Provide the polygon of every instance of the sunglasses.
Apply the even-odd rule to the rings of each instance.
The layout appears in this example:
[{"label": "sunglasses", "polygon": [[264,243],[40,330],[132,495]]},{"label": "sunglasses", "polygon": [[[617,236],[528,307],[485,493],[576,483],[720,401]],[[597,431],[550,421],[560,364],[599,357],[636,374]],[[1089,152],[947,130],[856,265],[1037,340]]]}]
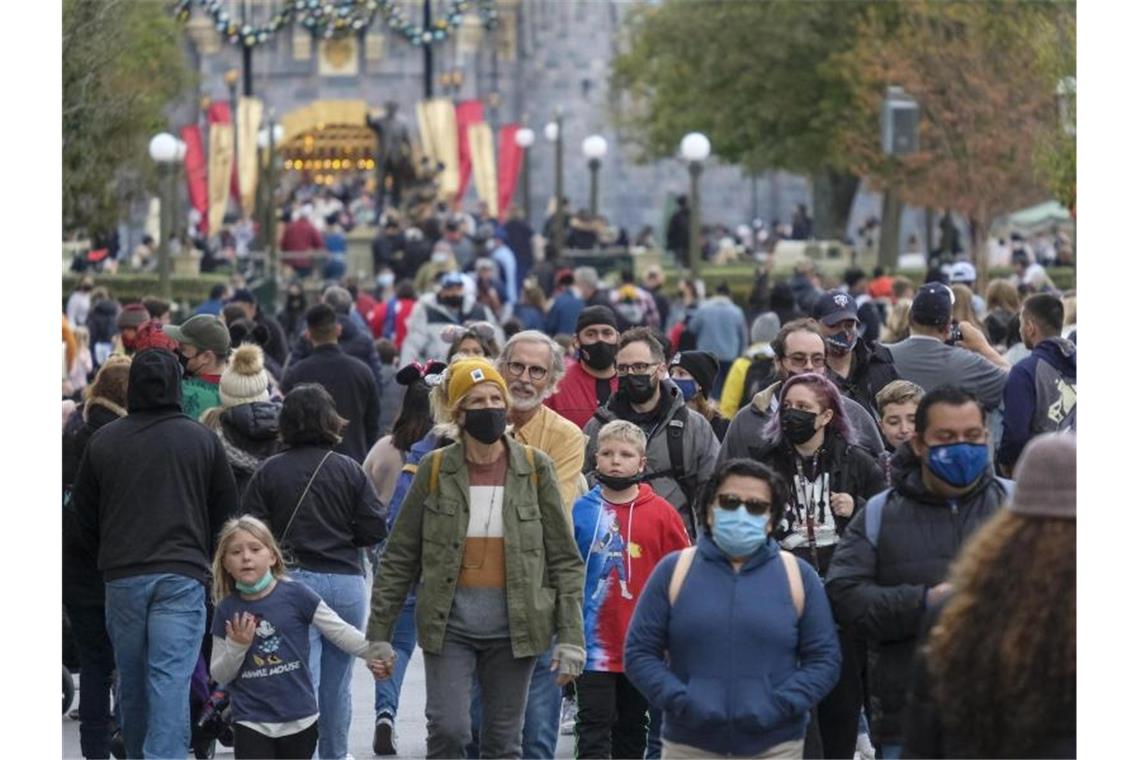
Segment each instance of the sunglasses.
[{"label": "sunglasses", "polygon": [[721,494],[716,497],[716,506],[727,511],[734,511],[743,505],[749,513],[757,516],[770,513],[771,507],[771,502],[752,499],[743,499],[737,496],[729,494]]}]

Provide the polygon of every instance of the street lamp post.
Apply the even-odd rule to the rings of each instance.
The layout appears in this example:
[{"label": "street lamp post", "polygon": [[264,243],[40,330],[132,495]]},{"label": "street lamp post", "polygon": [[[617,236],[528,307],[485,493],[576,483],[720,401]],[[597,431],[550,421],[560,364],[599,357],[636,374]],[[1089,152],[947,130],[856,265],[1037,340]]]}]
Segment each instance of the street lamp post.
[{"label": "street lamp post", "polygon": [[554,254],[555,260],[560,259],[564,244],[564,210],[562,202],[563,190],[563,144],[562,123],[563,119],[560,107],[555,113],[555,119],[544,127],[544,135],[548,141],[554,143],[555,149],[555,205]]},{"label": "street lamp post", "polygon": [[535,132],[528,128],[521,128],[515,134],[515,143],[522,151],[523,156],[522,189],[524,215],[528,225],[530,222],[530,188],[529,183],[530,165],[529,150],[535,140]]},{"label": "street lamp post", "polygon": [[176,171],[176,163],[185,153],[185,145],[168,133],[160,133],[151,139],[149,145],[149,154],[158,166],[160,174],[160,194],[161,198],[160,231],[161,238],[158,249],[159,264],[160,291],[163,298],[169,301],[172,295],[170,276],[170,240],[173,234],[176,219],[173,208]]},{"label": "street lamp post", "polygon": [[276,227],[277,213],[275,201],[276,175],[276,146],[284,139],[284,127],[276,122],[271,112],[268,125],[258,133],[258,146],[266,151],[266,179],[262,196],[265,200],[265,209],[263,226],[268,247],[268,265],[269,299],[271,303],[276,304],[278,277],[278,249]]},{"label": "street lamp post", "polygon": [[[238,69],[230,69],[225,73],[224,78],[229,92],[230,102],[231,122],[233,129],[233,144],[234,167],[240,167],[237,98],[237,85],[240,75]],[[237,202],[239,211],[242,203],[239,191]],[[237,169],[239,177],[241,169]]]},{"label": "street lamp post", "polygon": [[681,142],[680,149],[682,157],[688,164],[690,177],[689,266],[694,279],[699,277],[702,254],[700,243],[700,209],[699,180],[703,163],[711,153],[711,146],[707,137],[700,133],[695,132],[685,135]]},{"label": "street lamp post", "polygon": [[582,144],[583,155],[587,158],[588,165],[590,172],[590,212],[592,217],[596,217],[598,212],[598,174],[601,164],[601,160],[607,152],[607,143],[604,137],[595,134],[585,138]]}]

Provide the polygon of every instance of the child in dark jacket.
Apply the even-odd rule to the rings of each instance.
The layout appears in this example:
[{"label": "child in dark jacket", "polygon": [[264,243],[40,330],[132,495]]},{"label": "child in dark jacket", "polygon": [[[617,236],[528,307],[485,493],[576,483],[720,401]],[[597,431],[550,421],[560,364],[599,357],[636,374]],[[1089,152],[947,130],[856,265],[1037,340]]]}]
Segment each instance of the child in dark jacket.
[{"label": "child in dark jacket", "polygon": [[626,632],[639,595],[655,565],[669,553],[689,546],[687,531],[676,509],[638,479],[646,465],[646,435],[635,424],[617,419],[600,428],[596,458],[597,485],[577,501],[573,510],[575,540],[587,567],[583,610],[587,656],[584,671],[577,681],[578,707],[576,728],[577,756],[581,758],[641,758],[645,752],[648,702],[624,675],[623,648]]}]

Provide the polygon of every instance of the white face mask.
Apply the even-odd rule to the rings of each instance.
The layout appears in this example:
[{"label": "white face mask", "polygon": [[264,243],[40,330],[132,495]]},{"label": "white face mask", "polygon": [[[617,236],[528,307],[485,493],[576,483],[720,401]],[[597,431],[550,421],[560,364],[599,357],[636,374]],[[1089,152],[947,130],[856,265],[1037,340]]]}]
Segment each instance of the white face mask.
[{"label": "white face mask", "polygon": [[432,254],[431,261],[436,264],[443,264],[448,262],[449,258],[448,254],[444,252],[437,252]]}]

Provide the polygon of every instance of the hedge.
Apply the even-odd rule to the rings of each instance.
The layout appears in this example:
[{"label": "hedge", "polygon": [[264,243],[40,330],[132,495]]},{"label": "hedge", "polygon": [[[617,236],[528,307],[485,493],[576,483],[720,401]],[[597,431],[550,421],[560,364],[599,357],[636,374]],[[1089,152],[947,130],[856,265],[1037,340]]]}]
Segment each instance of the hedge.
[{"label": "hedge", "polygon": [[[147,296],[160,294],[159,278],[157,273],[126,273],[106,274],[94,274],[95,286],[106,288],[111,296],[121,302],[138,301]],[[210,289],[219,284],[227,284],[229,277],[225,274],[210,273],[193,276],[171,276],[172,308],[176,317],[185,309],[196,305],[208,299]],[[63,304],[75,288],[81,275],[68,271],[62,278]]]}]

